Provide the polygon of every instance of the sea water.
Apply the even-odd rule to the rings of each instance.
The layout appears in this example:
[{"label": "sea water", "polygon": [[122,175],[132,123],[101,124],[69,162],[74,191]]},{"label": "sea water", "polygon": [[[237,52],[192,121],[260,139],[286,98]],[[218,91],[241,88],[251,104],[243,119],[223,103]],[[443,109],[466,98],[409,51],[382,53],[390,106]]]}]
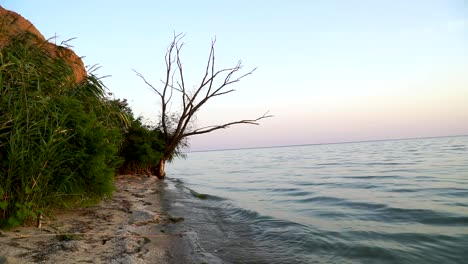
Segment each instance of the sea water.
[{"label": "sea water", "polygon": [[168,186],[165,192],[166,208],[170,214],[184,217],[185,221],[174,224],[180,232],[191,240],[197,254],[208,262],[217,263],[449,263],[468,263],[468,136],[436,138],[301,146],[188,153],[186,159],[178,159],[167,166]]}]

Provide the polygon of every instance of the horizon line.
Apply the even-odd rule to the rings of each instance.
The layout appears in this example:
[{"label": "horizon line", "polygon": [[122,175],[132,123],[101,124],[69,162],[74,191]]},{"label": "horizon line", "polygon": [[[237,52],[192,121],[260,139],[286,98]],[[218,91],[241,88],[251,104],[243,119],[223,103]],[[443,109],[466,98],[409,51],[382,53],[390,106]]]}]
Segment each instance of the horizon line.
[{"label": "horizon line", "polygon": [[461,134],[459,135],[455,135],[433,136],[419,137],[397,138],[381,139],[367,140],[345,141],[332,142],[318,143],[307,143],[301,144],[281,145],[265,146],[245,147],[233,148],[217,149],[197,150],[182,152],[185,153],[205,152],[228,151],[242,150],[259,149],[277,148],[294,147],[308,146],[321,145],[329,145],[340,144],[359,143],[374,142],[387,141],[396,141],[405,140],[424,139],[439,138],[450,137],[461,137],[468,136],[468,134]]}]

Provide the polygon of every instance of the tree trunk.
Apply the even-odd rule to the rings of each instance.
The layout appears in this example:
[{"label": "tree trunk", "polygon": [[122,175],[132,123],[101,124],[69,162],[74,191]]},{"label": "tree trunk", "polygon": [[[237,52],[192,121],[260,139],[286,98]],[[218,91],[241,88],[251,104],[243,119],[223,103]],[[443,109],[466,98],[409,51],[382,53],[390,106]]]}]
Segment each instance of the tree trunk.
[{"label": "tree trunk", "polygon": [[165,159],[161,159],[158,164],[157,170],[156,172],[156,176],[159,177],[157,178],[162,180],[164,179],[166,174],[165,171],[165,165],[166,161]]}]

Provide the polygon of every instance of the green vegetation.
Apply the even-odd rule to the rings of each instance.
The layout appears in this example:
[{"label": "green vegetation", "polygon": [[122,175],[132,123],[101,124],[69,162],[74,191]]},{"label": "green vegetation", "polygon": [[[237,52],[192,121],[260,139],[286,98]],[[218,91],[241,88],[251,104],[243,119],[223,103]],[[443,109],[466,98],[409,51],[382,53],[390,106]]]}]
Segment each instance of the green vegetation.
[{"label": "green vegetation", "polygon": [[0,216],[1,226],[15,226],[30,218],[34,219],[45,208],[51,205],[59,205],[74,197],[91,196],[103,197],[112,193],[114,173],[120,162],[117,152],[123,140],[121,115],[116,113],[116,109],[105,97],[105,90],[100,80],[91,73],[82,84],[74,84],[72,69],[66,62],[51,55],[44,49],[31,43],[34,36],[27,33],[17,37],[0,51]]},{"label": "green vegetation", "polygon": [[200,199],[205,200],[209,197],[207,196],[209,195],[200,193],[193,191],[191,191],[191,194],[195,197]]},{"label": "green vegetation", "polygon": [[97,201],[101,198],[110,195],[114,189],[113,181],[115,173],[122,164],[126,173],[135,168],[143,168],[158,163],[160,155],[157,150],[160,143],[155,132],[142,124],[140,119],[134,119],[127,106],[123,107],[120,100],[111,100],[106,97],[106,90],[100,79],[91,72],[85,81],[79,84],[74,83],[73,70],[64,60],[50,54],[40,46],[32,44],[33,35],[26,33],[17,37],[0,49],[0,227],[10,227],[20,224],[29,219],[34,220],[47,208],[75,204],[80,202]]},{"label": "green vegetation", "polygon": [[124,132],[125,141],[124,141],[119,154],[124,161],[119,170],[119,173],[124,174],[134,173],[145,174],[150,174],[154,171],[162,157],[162,152],[164,149],[164,141],[162,140],[162,136],[158,128],[143,124],[141,117],[135,119],[131,110],[128,106],[126,100],[118,101],[114,101],[129,118],[129,125]]}]

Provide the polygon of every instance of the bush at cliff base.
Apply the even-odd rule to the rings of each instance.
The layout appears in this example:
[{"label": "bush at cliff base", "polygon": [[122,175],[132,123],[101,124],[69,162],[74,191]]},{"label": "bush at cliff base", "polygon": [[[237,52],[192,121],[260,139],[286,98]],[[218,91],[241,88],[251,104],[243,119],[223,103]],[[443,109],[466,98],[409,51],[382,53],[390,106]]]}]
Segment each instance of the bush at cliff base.
[{"label": "bush at cliff base", "polygon": [[33,220],[47,208],[69,204],[74,200],[94,199],[111,194],[113,190],[113,177],[119,162],[117,152],[122,140],[122,132],[118,109],[105,98],[105,90],[100,80],[91,74],[79,85],[74,81],[72,68],[61,59],[29,41],[33,36],[27,32],[16,37],[0,50],[0,227],[10,227],[20,224],[29,219]]}]

